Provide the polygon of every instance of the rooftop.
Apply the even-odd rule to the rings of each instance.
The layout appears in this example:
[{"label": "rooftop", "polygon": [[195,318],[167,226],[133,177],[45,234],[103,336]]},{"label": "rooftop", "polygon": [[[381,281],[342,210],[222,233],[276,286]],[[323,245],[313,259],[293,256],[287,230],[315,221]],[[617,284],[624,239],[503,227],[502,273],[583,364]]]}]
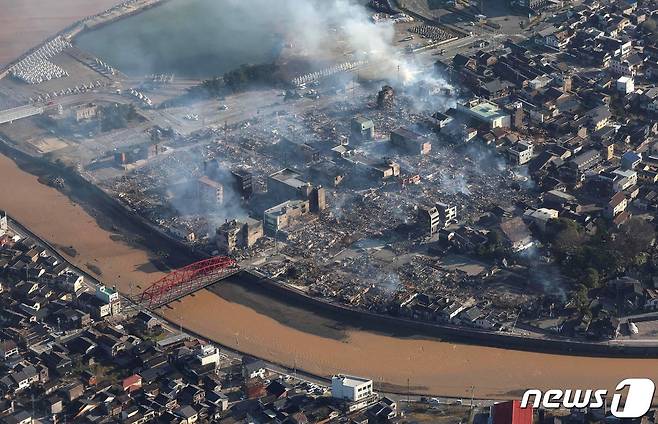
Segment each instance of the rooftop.
[{"label": "rooftop", "polygon": [[353,387],[368,383],[372,381],[372,380],[365,378],[356,376],[346,375],[337,375],[332,378],[341,380],[341,382],[344,386]]},{"label": "rooftop", "polygon": [[301,174],[289,168],[285,168],[281,170],[270,175],[270,178],[296,188],[302,187],[309,184],[301,179]]}]

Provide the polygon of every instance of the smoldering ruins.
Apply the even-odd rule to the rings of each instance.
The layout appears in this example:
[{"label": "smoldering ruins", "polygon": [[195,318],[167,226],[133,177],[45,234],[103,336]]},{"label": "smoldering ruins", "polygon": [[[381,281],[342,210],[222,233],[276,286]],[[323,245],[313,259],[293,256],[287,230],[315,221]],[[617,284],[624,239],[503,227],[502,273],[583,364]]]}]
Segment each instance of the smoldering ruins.
[{"label": "smoldering ruins", "polygon": [[[280,17],[285,47],[275,64],[246,66],[230,75],[241,81],[239,87],[230,86],[228,77],[211,79],[178,93],[174,75],[154,74],[115,95],[127,96],[139,106],[134,118],[118,120],[130,137],[113,136],[94,127],[96,119],[106,119],[113,106],[103,105],[105,118],[85,109],[70,123],[64,110],[50,118],[73,126],[67,130],[77,134],[77,157],[72,162],[96,184],[169,237],[205,255],[230,255],[272,278],[278,277],[311,295],[342,302],[355,308],[425,320],[458,323],[492,330],[511,329],[523,310],[550,310],[566,303],[560,274],[542,259],[541,247],[531,235],[528,222],[513,218],[518,212],[538,207],[537,195],[526,168],[495,144],[507,135],[482,126],[447,75],[434,68],[433,59],[411,54],[465,36],[446,27],[427,32],[408,16],[376,13],[348,0],[275,2],[244,2],[231,0],[231,5],[242,9],[246,26],[257,26],[259,19],[248,20],[254,14]],[[406,25],[405,33],[422,34],[425,41],[398,47],[399,23]],[[528,245],[539,246],[533,255],[519,254]],[[473,140],[478,132],[487,133],[486,142]],[[275,69],[275,82],[262,76]],[[542,278],[532,278],[540,267]],[[107,79],[122,78],[118,71]]]}]

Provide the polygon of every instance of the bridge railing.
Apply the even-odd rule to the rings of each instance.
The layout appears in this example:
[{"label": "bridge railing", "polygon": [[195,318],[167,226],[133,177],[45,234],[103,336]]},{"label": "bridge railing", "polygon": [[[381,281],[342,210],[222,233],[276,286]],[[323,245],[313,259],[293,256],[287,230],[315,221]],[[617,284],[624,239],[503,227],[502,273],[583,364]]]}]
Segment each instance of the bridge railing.
[{"label": "bridge railing", "polygon": [[183,268],[173,271],[150,286],[137,296],[132,299],[136,305],[143,308],[150,309],[154,309],[201,289],[219,280],[238,273],[240,269],[237,263],[234,259],[227,257],[220,256],[194,263]]}]

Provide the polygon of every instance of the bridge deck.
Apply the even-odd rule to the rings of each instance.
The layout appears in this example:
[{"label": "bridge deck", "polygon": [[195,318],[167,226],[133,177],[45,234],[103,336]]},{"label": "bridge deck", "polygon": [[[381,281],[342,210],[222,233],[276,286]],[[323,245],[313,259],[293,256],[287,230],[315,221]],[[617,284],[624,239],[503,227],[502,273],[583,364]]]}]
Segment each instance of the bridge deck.
[{"label": "bridge deck", "polygon": [[217,282],[235,275],[241,271],[239,268],[229,270],[225,270],[220,274],[210,274],[174,287],[155,298],[147,299],[139,297],[131,299],[138,308],[143,308],[151,310],[159,308],[167,304],[203,289]]},{"label": "bridge deck", "polygon": [[29,117],[43,113],[44,108],[40,107],[36,107],[29,105],[8,109],[0,111],[0,124],[2,124]]}]

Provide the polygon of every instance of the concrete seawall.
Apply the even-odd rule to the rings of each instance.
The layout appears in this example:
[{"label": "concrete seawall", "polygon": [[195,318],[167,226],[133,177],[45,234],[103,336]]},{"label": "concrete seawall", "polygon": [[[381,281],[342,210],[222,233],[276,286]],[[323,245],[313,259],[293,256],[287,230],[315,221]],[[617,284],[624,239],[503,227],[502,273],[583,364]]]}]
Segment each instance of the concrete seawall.
[{"label": "concrete seawall", "polygon": [[580,341],[563,338],[540,339],[513,335],[508,333],[494,332],[459,326],[411,320],[403,318],[366,312],[309,296],[301,291],[248,271],[240,275],[245,282],[257,285],[258,289],[271,296],[297,305],[341,317],[346,323],[356,323],[360,327],[390,328],[395,334],[403,334],[408,337],[428,337],[452,342],[533,352],[579,356],[622,358],[658,358],[658,346],[632,346]]}]

